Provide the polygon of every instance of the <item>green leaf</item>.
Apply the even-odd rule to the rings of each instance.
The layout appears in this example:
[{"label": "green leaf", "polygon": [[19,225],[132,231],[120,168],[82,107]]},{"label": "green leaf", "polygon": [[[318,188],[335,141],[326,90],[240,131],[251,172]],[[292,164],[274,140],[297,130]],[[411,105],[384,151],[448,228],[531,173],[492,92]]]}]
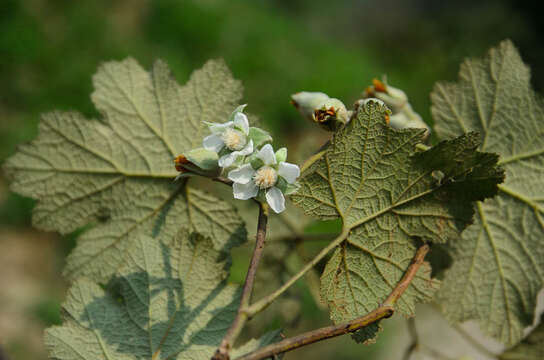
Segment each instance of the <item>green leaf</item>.
[{"label": "green leaf", "polygon": [[185,181],[173,182],[176,173],[172,159],[177,155],[199,146],[208,129],[202,121],[222,122],[226,120],[241,97],[242,87],[231,75],[223,61],[209,61],[202,69],[195,71],[185,86],[178,86],[164,62],[157,61],[151,73],[145,72],[133,59],[103,64],[93,79],[95,90],[91,99],[103,115],[103,120],[86,119],[81,114],[54,112],[43,116],[38,137],[30,143],[20,147],[17,153],[6,162],[4,170],[12,181],[11,190],[38,200],[33,213],[33,223],[40,229],[68,233],[90,223],[96,225],[81,237],[77,247],[68,259],[65,274],[73,279],[83,275],[106,279],[119,267],[121,255],[134,245],[137,233],[154,237],[172,237],[180,226],[191,227],[212,238],[216,249],[226,249],[247,239],[243,223],[232,206],[210,195],[186,185]]},{"label": "green leaf", "polygon": [[437,132],[441,137],[450,137],[468,130],[479,130],[484,138],[480,150],[495,152],[501,155],[500,165],[506,170],[506,182],[499,187],[499,195],[494,199],[476,203],[476,223],[463,232],[463,240],[450,243],[448,249],[455,262],[445,274],[444,284],[439,295],[446,317],[451,321],[478,320],[483,331],[507,345],[513,345],[521,339],[524,327],[532,324],[537,293],[543,286],[544,262],[544,104],[531,88],[529,70],[510,41],[504,41],[481,60],[467,59],[461,66],[459,83],[437,83],[431,96],[433,105],[432,110]]},{"label": "green leaf", "polygon": [[518,344],[512,348],[507,350],[499,356],[499,359],[504,360],[540,360],[544,359],[544,316],[542,316],[540,320],[540,324],[530,332],[531,333]]},{"label": "green leaf", "polygon": [[[354,119],[336,133],[324,154],[305,171],[300,181],[301,187],[291,198],[309,214],[325,219],[342,218],[346,238],[335,251],[325,268],[321,280],[322,298],[329,304],[332,319],[336,322],[353,319],[369,312],[381,304],[404,274],[414,255],[420,240],[436,242],[456,241],[460,233],[471,220],[473,213],[471,199],[492,194],[498,182],[502,181],[502,173],[494,167],[497,155],[476,153],[475,149],[479,144],[477,134],[472,133],[441,144],[425,152],[413,155],[424,134],[424,129],[395,130],[387,126],[384,119],[387,109],[377,102],[369,101],[360,107]],[[430,299],[439,282],[430,279],[430,266],[425,263],[397,304],[398,311],[406,315],[413,315],[415,303]],[[431,174],[438,170],[445,174],[439,185]],[[473,194],[466,188],[477,185],[483,193]],[[487,160],[482,167],[476,166],[481,159]]]},{"label": "green leaf", "polygon": [[[63,306],[63,324],[46,329],[45,341],[50,357],[56,359],[154,359],[210,359],[236,315],[240,292],[238,287],[226,283],[227,271],[231,261],[225,253],[213,249],[213,243],[210,239],[183,229],[171,241],[159,241],[140,236],[137,241],[122,257],[123,265],[105,288],[86,278],[77,279],[68,292],[67,299]],[[267,337],[258,343],[274,340]]]}]

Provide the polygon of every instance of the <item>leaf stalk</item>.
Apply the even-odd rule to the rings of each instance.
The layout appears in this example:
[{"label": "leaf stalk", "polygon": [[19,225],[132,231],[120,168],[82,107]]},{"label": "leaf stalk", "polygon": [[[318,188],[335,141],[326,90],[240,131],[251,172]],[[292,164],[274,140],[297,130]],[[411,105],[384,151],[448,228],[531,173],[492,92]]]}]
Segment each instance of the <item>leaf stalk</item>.
[{"label": "leaf stalk", "polygon": [[269,295],[253,304],[247,309],[247,313],[250,318],[267,308],[273,301],[281,295],[298,280],[302,277],[320,261],[334,248],[342,243],[346,239],[349,234],[349,230],[345,230],[326,247],[321,250],[321,252],[302,268],[299,272],[289,279],[286,283]]}]

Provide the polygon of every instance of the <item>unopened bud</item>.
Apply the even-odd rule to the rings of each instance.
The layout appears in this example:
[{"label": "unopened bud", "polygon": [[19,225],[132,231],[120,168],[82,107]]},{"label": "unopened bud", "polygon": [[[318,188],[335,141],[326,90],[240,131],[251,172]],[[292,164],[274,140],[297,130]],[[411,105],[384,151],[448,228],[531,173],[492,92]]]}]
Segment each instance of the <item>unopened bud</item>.
[{"label": "unopened bud", "polygon": [[423,128],[427,130],[425,134],[425,139],[429,136],[430,132],[430,127],[422,120],[421,116],[413,111],[410,104],[406,104],[406,105],[402,112],[392,115],[391,114],[389,125],[394,128],[398,129],[409,128]]},{"label": "unopened bud", "polygon": [[317,123],[324,129],[328,131],[334,131],[349,121],[349,114],[344,104],[339,100],[334,98],[330,98],[327,94],[319,92],[300,92],[291,96],[292,99],[291,103],[295,106],[302,116],[312,121]]},{"label": "unopened bud", "polygon": [[384,103],[391,109],[392,115],[385,120],[391,127],[399,129],[404,128],[423,128],[427,130],[425,137],[428,137],[430,130],[429,126],[422,120],[421,116],[414,111],[408,101],[408,98],[405,92],[377,79],[373,79],[373,85],[366,88],[362,96],[366,99],[375,98],[380,100]]},{"label": "unopened bud", "polygon": [[198,175],[208,177],[216,177],[220,175],[221,169],[218,164],[218,156],[216,152],[202,148],[198,148],[189,151],[186,153],[178,156],[174,161],[176,170],[181,173],[176,178],[176,180],[182,177],[185,177]]},{"label": "unopened bud", "polygon": [[315,110],[313,116],[313,120],[317,123],[323,128],[328,131],[335,131],[342,126],[348,121],[348,113],[346,108],[344,104],[339,100],[334,98],[330,98],[323,103],[319,108]]},{"label": "unopened bud", "polygon": [[405,93],[401,90],[397,88],[391,86],[377,79],[373,79],[373,85],[367,88],[364,93],[364,97],[367,98],[373,97],[381,100],[395,113],[400,112],[403,106],[408,103],[408,99]]},{"label": "unopened bud", "polygon": [[320,92],[308,92],[304,91],[291,95],[291,102],[299,112],[302,116],[309,120],[313,121],[313,115],[315,110],[321,107],[322,104],[330,98],[327,94]]}]

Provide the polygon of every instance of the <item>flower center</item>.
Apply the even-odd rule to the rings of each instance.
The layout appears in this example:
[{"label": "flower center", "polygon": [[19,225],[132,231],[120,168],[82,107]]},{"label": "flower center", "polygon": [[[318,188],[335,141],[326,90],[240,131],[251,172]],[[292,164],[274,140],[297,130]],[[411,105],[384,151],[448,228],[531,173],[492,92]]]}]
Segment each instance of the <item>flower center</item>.
[{"label": "flower center", "polygon": [[229,150],[236,151],[243,149],[246,144],[246,136],[241,132],[237,130],[228,127],[222,135],[222,138],[226,146]]},{"label": "flower center", "polygon": [[264,166],[257,171],[254,176],[254,181],[257,186],[262,189],[266,189],[274,186],[277,181],[278,176],[276,170],[273,168],[268,166]]}]

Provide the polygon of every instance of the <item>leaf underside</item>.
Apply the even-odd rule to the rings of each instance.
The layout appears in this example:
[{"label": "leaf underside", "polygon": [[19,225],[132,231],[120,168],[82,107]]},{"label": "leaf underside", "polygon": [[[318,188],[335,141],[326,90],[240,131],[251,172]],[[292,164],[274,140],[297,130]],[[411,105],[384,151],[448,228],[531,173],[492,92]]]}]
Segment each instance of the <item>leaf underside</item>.
[{"label": "leaf underside", "polygon": [[507,345],[514,345],[521,339],[524,328],[533,322],[536,297],[543,284],[544,264],[544,105],[542,100],[531,88],[529,70],[510,41],[504,41],[483,59],[470,59],[461,64],[458,83],[437,83],[432,94],[432,110],[437,132],[441,137],[448,138],[470,130],[480,131],[484,138],[480,150],[501,154],[500,165],[505,169],[506,179],[496,198],[477,203],[475,221],[462,235],[462,240],[448,244],[448,250],[454,260],[452,267],[446,272],[442,288],[437,296],[449,321],[460,322],[476,318],[484,332]]},{"label": "leaf underside", "polygon": [[544,359],[544,316],[541,316],[540,323],[537,327],[532,330],[528,336],[524,338],[521,342],[512,348],[507,350],[499,356],[499,360],[539,360]]},{"label": "leaf underside", "polygon": [[[238,308],[240,291],[237,286],[226,284],[227,271],[231,261],[225,253],[215,250],[210,239],[183,229],[171,241],[155,241],[141,237],[124,255],[122,259],[125,265],[116,273],[105,289],[94,282],[85,278],[78,279],[69,290],[67,299],[63,306],[63,325],[46,329],[45,341],[50,357],[56,359],[154,359],[182,359],[203,360],[211,357],[234,318]],[[252,340],[237,351],[244,353],[275,340],[275,336],[269,334],[259,340]]]},{"label": "leaf underside", "polygon": [[172,183],[176,173],[172,162],[175,156],[198,146],[206,131],[202,121],[223,122],[238,103],[243,92],[239,81],[234,80],[223,61],[212,60],[193,73],[186,85],[180,86],[173,78],[167,66],[161,61],[156,62],[151,73],[145,71],[131,58],[120,62],[111,62],[103,64],[93,79],[95,90],[92,96],[93,103],[103,116],[103,120],[87,119],[77,113],[55,112],[44,115],[39,127],[39,136],[30,143],[22,146],[4,165],[5,172],[12,181],[11,190],[38,200],[33,213],[33,223],[37,228],[68,233],[88,224],[95,225],[80,237],[78,245],[68,259],[65,275],[73,279],[84,275],[106,281],[121,264],[122,254],[135,245],[141,236],[172,238],[181,226],[195,229],[212,238],[216,249],[226,249],[246,240],[246,233],[242,221],[232,206],[183,182]]},{"label": "leaf underside", "polygon": [[[332,319],[337,322],[353,319],[375,309],[382,303],[401,278],[409,265],[421,240],[441,243],[457,240],[460,231],[470,223],[473,215],[472,202],[476,198],[489,196],[496,192],[496,184],[502,181],[503,173],[495,167],[497,155],[475,152],[479,142],[478,134],[471,133],[449,142],[444,142],[426,152],[414,155],[416,144],[421,143],[424,129],[394,130],[387,125],[384,119],[387,109],[376,102],[369,102],[359,109],[356,117],[336,133],[323,156],[306,170],[300,182],[302,187],[292,198],[307,214],[324,219],[342,218],[344,230],[349,232],[344,242],[337,248],[326,266],[321,279],[321,295],[329,306]],[[408,316],[413,315],[415,303],[430,300],[439,282],[430,278],[430,265],[425,262],[397,304],[398,311]],[[438,170],[444,172],[444,179],[439,184],[432,174]],[[476,185],[481,193],[470,193],[467,188]]]}]

